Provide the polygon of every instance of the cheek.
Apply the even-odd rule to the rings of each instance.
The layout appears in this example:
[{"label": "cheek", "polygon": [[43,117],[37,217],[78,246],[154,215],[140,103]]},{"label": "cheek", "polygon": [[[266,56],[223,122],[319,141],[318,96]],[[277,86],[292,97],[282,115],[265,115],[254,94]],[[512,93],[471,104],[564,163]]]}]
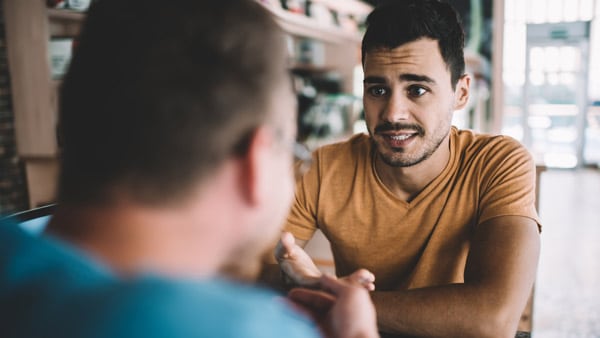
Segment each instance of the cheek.
[{"label": "cheek", "polygon": [[294,168],[291,168],[291,170],[290,175],[287,175],[287,179],[285,181],[285,188],[284,186],[285,192],[285,200],[287,208],[288,209],[290,208],[295,194],[295,175],[293,172]]},{"label": "cheek", "polygon": [[294,167],[291,161],[282,164],[280,172],[281,174],[279,184],[273,184],[272,188],[275,196],[279,196],[279,201],[278,203],[282,205],[282,209],[288,210],[291,205],[294,196],[295,180]]},{"label": "cheek", "polygon": [[367,128],[371,131],[376,126],[378,119],[378,111],[377,107],[374,103],[365,100],[363,103],[364,110],[365,116],[365,121],[367,125]]}]

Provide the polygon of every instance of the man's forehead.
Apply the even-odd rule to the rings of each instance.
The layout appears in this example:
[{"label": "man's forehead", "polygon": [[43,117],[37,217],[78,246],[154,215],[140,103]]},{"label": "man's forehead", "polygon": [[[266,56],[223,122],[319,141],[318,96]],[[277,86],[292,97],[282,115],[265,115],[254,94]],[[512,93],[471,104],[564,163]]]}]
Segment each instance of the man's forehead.
[{"label": "man's forehead", "polygon": [[429,39],[420,39],[415,41],[409,42],[394,48],[376,48],[366,53],[365,52],[364,67],[365,74],[383,72],[393,69],[396,69],[401,72],[407,72],[419,74],[434,73],[440,76],[444,73],[450,76],[449,69],[442,57],[437,40]]},{"label": "man's forehead", "polygon": [[423,38],[414,41],[408,42],[394,48],[384,47],[377,47],[370,50],[365,53],[365,64],[372,62],[387,64],[385,63],[410,63],[417,62],[424,59],[435,59],[435,55],[439,57],[439,61],[443,62],[438,42],[439,41],[427,38]]}]

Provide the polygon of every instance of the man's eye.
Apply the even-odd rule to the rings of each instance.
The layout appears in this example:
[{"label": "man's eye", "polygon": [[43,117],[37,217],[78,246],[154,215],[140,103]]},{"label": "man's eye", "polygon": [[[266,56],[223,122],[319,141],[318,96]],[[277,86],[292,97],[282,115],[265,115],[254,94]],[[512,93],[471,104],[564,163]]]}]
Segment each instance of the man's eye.
[{"label": "man's eye", "polygon": [[411,86],[408,88],[408,92],[409,96],[414,97],[420,97],[424,95],[427,91],[428,90],[424,88],[419,86]]},{"label": "man's eye", "polygon": [[373,96],[379,97],[384,96],[387,94],[387,90],[385,88],[381,87],[373,87],[368,89],[369,93]]}]

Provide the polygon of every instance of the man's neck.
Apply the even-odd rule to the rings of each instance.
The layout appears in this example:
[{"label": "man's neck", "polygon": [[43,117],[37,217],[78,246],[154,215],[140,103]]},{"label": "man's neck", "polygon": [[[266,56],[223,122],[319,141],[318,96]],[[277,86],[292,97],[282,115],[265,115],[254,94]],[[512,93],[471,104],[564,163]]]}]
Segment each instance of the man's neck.
[{"label": "man's neck", "polygon": [[379,155],[375,156],[375,169],[381,181],[394,195],[403,200],[410,202],[430,183],[439,176],[447,165],[450,158],[450,148],[449,141],[450,137],[447,136],[437,149],[430,157],[415,165],[408,167],[394,167],[387,164],[381,159]]},{"label": "man's neck", "polygon": [[220,229],[218,224],[199,225],[197,220],[201,218],[202,210],[197,211],[184,209],[154,208],[128,204],[117,204],[106,206],[78,206],[60,205],[50,223],[47,232],[63,239],[83,249],[121,275],[133,275],[143,273],[151,273],[176,277],[195,278],[215,275],[229,252],[227,246],[221,243],[229,243],[227,231],[206,231],[211,228]]}]

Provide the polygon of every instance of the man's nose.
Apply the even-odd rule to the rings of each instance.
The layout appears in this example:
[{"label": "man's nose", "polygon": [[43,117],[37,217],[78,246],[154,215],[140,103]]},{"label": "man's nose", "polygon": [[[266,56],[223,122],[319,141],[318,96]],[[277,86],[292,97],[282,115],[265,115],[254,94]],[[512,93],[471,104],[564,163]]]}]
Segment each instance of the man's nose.
[{"label": "man's nose", "polygon": [[408,120],[410,116],[410,100],[400,93],[397,92],[390,95],[389,99],[386,103],[382,112],[381,113],[381,119],[384,121],[391,122],[391,123]]}]

